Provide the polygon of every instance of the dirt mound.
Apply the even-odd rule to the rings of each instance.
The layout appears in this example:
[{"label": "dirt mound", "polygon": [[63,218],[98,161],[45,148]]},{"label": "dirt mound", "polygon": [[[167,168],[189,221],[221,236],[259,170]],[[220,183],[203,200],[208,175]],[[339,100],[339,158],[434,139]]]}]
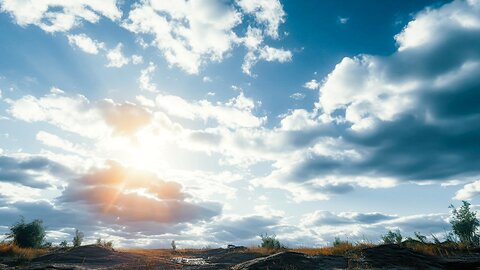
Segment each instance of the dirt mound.
[{"label": "dirt mound", "polygon": [[347,268],[347,263],[346,259],[340,256],[309,256],[301,253],[293,252],[281,252],[267,257],[254,259],[243,263],[238,264],[231,269],[234,270],[249,270],[266,269],[270,270],[297,269],[309,270],[324,269],[332,269]]},{"label": "dirt mound", "polygon": [[357,257],[357,262],[363,264],[360,266],[384,269],[398,268],[417,269],[445,269],[441,259],[437,257],[431,256],[394,244],[390,244],[388,245],[382,245],[363,249],[356,252]]},{"label": "dirt mound", "polygon": [[31,262],[35,265],[50,264],[64,264],[87,265],[100,265],[110,266],[134,261],[139,257],[128,253],[113,251],[115,250],[92,245],[87,245],[71,249],[46,255],[36,258]]}]

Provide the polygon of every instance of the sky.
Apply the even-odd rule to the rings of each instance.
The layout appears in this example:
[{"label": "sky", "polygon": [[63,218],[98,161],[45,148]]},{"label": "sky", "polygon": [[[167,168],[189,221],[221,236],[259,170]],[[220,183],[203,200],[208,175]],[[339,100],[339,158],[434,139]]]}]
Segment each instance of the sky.
[{"label": "sky", "polygon": [[448,206],[468,199],[478,210],[480,185],[480,0],[357,1],[321,0],[176,0],[98,1],[0,0],[0,234],[23,216],[27,220],[42,219],[50,242],[70,241],[76,228],[84,232],[86,244],[98,238],[112,240],[117,247],[167,248],[174,239],[179,247],[220,247],[229,244],[258,246],[260,233],[275,234],[281,242],[291,247],[329,245],[337,236],[344,240],[377,242],[388,230],[399,229],[405,237],[417,232],[442,238],[450,228]]}]

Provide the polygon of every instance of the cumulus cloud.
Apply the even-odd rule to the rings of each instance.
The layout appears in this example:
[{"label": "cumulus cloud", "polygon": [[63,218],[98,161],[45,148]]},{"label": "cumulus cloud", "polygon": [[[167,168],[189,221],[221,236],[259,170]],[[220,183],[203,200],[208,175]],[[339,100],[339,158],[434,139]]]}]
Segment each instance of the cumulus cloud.
[{"label": "cumulus cloud", "polygon": [[61,32],[68,31],[84,21],[91,23],[97,23],[102,16],[112,20],[119,20],[122,14],[121,11],[117,6],[116,0],[98,1],[91,1],[85,0],[61,2],[53,0],[39,1],[2,0],[0,3],[0,10],[4,12],[8,12],[13,18],[18,25],[22,26],[35,25],[47,32]]},{"label": "cumulus cloud", "polygon": [[[139,35],[153,36],[151,44],[160,50],[169,64],[179,67],[188,73],[197,74],[201,66],[208,62],[215,62],[222,61],[225,56],[235,45],[245,43],[248,48],[252,48],[253,43],[263,43],[263,36],[268,35],[278,39],[278,27],[284,20],[285,13],[278,0],[273,0],[256,2],[248,1],[238,1],[239,9],[234,5],[211,0],[191,1],[182,0],[172,4],[167,4],[160,1],[145,1],[130,10],[128,17],[122,24],[125,28]],[[246,57],[243,70],[249,70],[259,60],[285,62],[290,60],[292,56],[290,51],[273,48],[265,45],[259,50],[250,53],[255,59],[248,60],[250,56]],[[242,38],[235,28],[242,23],[250,24],[243,13],[252,15],[257,23],[263,26],[265,32],[256,28],[256,42],[252,38],[252,31],[247,31],[245,38]]]},{"label": "cumulus cloud", "polygon": [[70,44],[75,46],[87,53],[94,54],[98,54],[99,50],[99,49],[103,49],[105,48],[105,44],[92,39],[85,34],[79,34],[77,35],[67,35],[68,40]]},{"label": "cumulus cloud", "polygon": [[480,194],[480,180],[478,180],[471,183],[467,184],[461,189],[457,191],[455,195],[455,199],[460,200],[469,200],[475,197]]},{"label": "cumulus cloud", "polygon": [[[391,55],[385,56],[364,55],[344,58],[326,78],[321,86],[315,81],[304,86],[312,88],[319,87],[320,97],[313,113],[303,115],[304,122],[319,126],[329,123],[335,128],[328,133],[313,133],[308,130],[301,130],[295,136],[304,140],[303,153],[296,159],[277,161],[276,168],[269,178],[273,183],[280,180],[279,186],[293,188],[285,183],[300,183],[310,190],[312,186],[328,183],[348,183],[370,187],[391,187],[402,181],[427,182],[436,181],[440,182],[458,179],[471,180],[480,172],[475,163],[480,157],[476,138],[480,136],[480,112],[474,102],[479,98],[480,54],[478,48],[480,44],[480,23],[478,19],[480,10],[476,1],[455,1],[437,8],[422,11],[395,37],[399,49]],[[466,197],[464,190],[456,196]]]},{"label": "cumulus cloud", "polygon": [[219,214],[221,210],[219,204],[208,202],[194,204],[186,200],[187,194],[183,193],[180,184],[170,181],[164,181],[152,174],[125,168],[117,163],[110,162],[106,168],[94,170],[90,173],[75,180],[71,181],[69,185],[58,200],[65,203],[72,203],[85,204],[101,218],[104,216],[115,219],[117,223],[127,224],[135,222],[151,221],[161,223],[171,223],[192,222],[200,220],[207,220]]},{"label": "cumulus cloud", "polygon": [[130,59],[122,54],[123,43],[118,43],[116,47],[112,49],[107,52],[106,56],[109,62],[106,66],[108,67],[112,67],[119,68],[129,63]]},{"label": "cumulus cloud", "polygon": [[281,23],[285,22],[285,13],[281,4],[279,0],[262,0],[258,1],[252,0],[237,0],[238,5],[243,9],[246,13],[251,14],[255,17],[256,21],[266,26],[266,33],[270,36],[274,38],[278,38],[278,29]]},{"label": "cumulus cloud", "polygon": [[320,86],[320,84],[317,80],[313,79],[309,81],[304,84],[303,87],[311,90],[315,90],[319,88]]},{"label": "cumulus cloud", "polygon": [[220,61],[226,52],[230,50],[237,37],[232,29],[241,22],[240,13],[230,6],[220,2],[207,0],[197,1],[181,1],[173,3],[164,3],[160,1],[145,1],[133,8],[128,14],[128,18],[124,23],[124,27],[135,33],[152,35],[154,38],[153,45],[159,49],[170,64],[178,66],[189,73],[198,73],[199,67],[206,61]]}]

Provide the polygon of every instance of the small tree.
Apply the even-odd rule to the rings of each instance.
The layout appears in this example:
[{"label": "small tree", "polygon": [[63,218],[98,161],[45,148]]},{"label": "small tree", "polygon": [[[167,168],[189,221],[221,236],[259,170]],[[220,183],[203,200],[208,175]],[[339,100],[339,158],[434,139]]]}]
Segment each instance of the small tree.
[{"label": "small tree", "polygon": [[175,240],[172,240],[171,245],[173,251],[176,251],[176,247],[177,249],[176,245]]},{"label": "small tree", "polygon": [[63,240],[59,245],[59,247],[64,248],[66,248],[68,246],[68,242],[65,240]]},{"label": "small tree", "polygon": [[262,233],[259,237],[261,238],[262,242],[260,246],[260,247],[270,249],[280,249],[285,247],[276,239],[276,235],[274,234],[270,236],[268,234],[262,235]]},{"label": "small tree", "polygon": [[73,240],[73,246],[76,247],[82,246],[81,245],[83,241],[84,235],[82,232],[77,229],[76,228]]},{"label": "small tree", "polygon": [[7,236],[7,238],[13,238],[13,242],[20,247],[31,248],[40,248],[44,242],[46,235],[42,220],[36,219],[29,223],[26,223],[23,217],[20,218],[22,219],[10,227],[10,232]]},{"label": "small tree", "polygon": [[458,238],[462,244],[469,246],[478,246],[480,241],[479,240],[479,236],[477,233],[477,229],[480,224],[476,216],[476,212],[470,209],[470,204],[466,201],[462,201],[463,205],[457,210],[453,205],[449,205],[452,210],[452,214],[450,223],[452,224],[452,229],[454,233]]},{"label": "small tree", "polygon": [[386,235],[382,235],[381,237],[385,245],[386,244],[401,244],[403,238],[400,232],[400,230],[396,229],[398,230],[394,231],[389,230]]}]

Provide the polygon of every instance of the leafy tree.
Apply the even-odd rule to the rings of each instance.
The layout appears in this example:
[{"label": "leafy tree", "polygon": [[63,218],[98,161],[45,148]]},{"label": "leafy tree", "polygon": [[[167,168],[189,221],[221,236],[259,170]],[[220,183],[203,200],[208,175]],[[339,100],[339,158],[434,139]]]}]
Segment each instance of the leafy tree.
[{"label": "leafy tree", "polygon": [[81,246],[82,242],[83,242],[84,236],[83,232],[82,232],[77,229],[76,228],[75,233],[73,240],[73,246],[75,247],[77,247]]},{"label": "leafy tree", "polygon": [[22,219],[10,227],[10,232],[7,236],[7,238],[12,238],[14,243],[20,247],[29,248],[40,248],[44,242],[46,234],[45,232],[45,228],[42,220],[36,219],[29,223],[26,223],[23,217],[20,218]]},{"label": "leafy tree", "polygon": [[386,235],[382,235],[381,237],[385,245],[386,244],[401,244],[403,238],[400,232],[400,230],[396,229],[398,230],[394,231],[389,230]]},{"label": "leafy tree", "polygon": [[172,240],[171,245],[173,251],[176,251],[176,247],[177,249],[176,245],[175,240]]},{"label": "leafy tree", "polygon": [[285,247],[280,243],[278,239],[276,239],[276,235],[274,234],[269,236],[269,235],[265,233],[265,235],[262,235],[261,233],[260,237],[262,241],[260,247],[270,249],[280,249]]},{"label": "leafy tree", "polygon": [[469,246],[478,246],[480,241],[479,240],[479,236],[477,233],[477,229],[480,224],[476,216],[476,212],[470,209],[470,204],[466,201],[462,201],[463,205],[457,210],[453,205],[449,205],[452,210],[451,222],[453,232],[458,238],[462,244]]}]

